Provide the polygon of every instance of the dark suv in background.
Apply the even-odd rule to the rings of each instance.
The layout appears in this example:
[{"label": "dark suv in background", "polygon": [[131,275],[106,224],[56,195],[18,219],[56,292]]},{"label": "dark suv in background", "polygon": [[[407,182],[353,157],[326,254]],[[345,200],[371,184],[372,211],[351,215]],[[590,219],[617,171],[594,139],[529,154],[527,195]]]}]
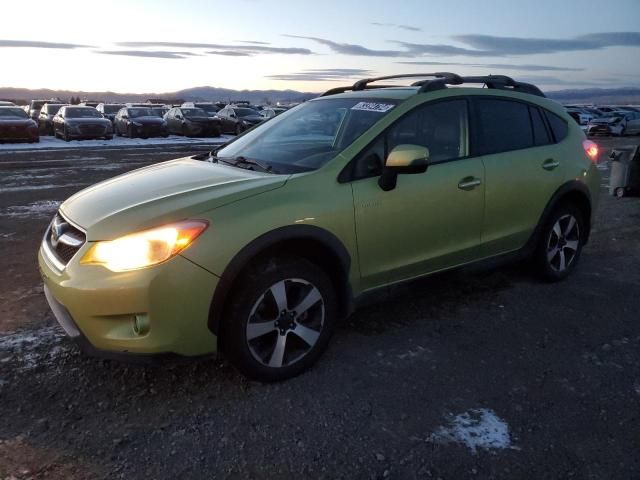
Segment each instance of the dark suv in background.
[{"label": "dark suv in background", "polygon": [[258,111],[247,107],[241,107],[234,105],[229,105],[222,109],[217,114],[221,121],[223,133],[231,133],[237,135],[265,120]]},{"label": "dark suv in background", "polygon": [[124,104],[112,103],[99,103],[96,108],[104,117],[108,119],[114,124],[115,117],[119,110],[125,106]]},{"label": "dark suv in background", "polygon": [[125,107],[120,110],[115,117],[114,126],[116,135],[125,135],[130,138],[140,137],[144,138],[161,136],[165,137],[168,136],[167,123],[155,113],[154,109],[147,107]]},{"label": "dark suv in background", "polygon": [[25,108],[30,118],[37,122],[40,112],[41,108],[46,104],[65,104],[61,100],[51,99],[49,100],[32,100],[27,108]]},{"label": "dark suv in background", "polygon": [[113,131],[111,121],[103,117],[94,107],[78,106],[63,106],[53,119],[54,133],[55,137],[61,136],[66,142],[75,139],[89,139],[104,138],[110,141],[113,137]]},{"label": "dark suv in background", "polygon": [[168,131],[173,134],[188,136],[220,136],[221,132],[221,122],[219,118],[209,116],[206,111],[199,108],[189,107],[177,107],[170,110],[164,117],[167,123]]},{"label": "dark suv in background", "polygon": [[54,135],[53,123],[53,119],[60,109],[68,104],[47,103],[42,106],[38,118],[38,122],[39,128],[41,133],[45,135]]}]

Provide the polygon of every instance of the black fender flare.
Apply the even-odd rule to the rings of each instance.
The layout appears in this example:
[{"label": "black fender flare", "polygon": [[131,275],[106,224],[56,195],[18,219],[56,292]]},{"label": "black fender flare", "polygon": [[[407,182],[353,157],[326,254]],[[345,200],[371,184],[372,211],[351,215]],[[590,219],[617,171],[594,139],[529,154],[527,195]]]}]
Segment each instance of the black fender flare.
[{"label": "black fender flare", "polygon": [[584,183],[577,180],[571,180],[560,186],[554,193],[542,213],[535,228],[528,241],[524,249],[528,252],[534,251],[543,228],[554,209],[566,199],[568,195],[575,195],[576,193],[584,196],[584,200],[588,203],[589,209],[589,215],[584,220],[587,226],[586,231],[586,235],[584,238],[584,244],[587,243],[590,233],[591,227],[592,203],[591,194],[588,188]]},{"label": "black fender flare", "polygon": [[342,310],[347,310],[352,302],[352,291],[348,281],[351,264],[351,257],[344,245],[334,234],[323,228],[311,225],[289,225],[272,230],[256,238],[240,250],[229,263],[223,272],[214,293],[211,304],[208,325],[210,330],[218,337],[226,300],[231,292],[234,283],[253,259],[266,252],[288,242],[303,241],[311,241],[322,246],[326,250],[331,252],[339,267],[339,272],[335,272],[341,280],[343,291],[338,292],[345,304]]}]

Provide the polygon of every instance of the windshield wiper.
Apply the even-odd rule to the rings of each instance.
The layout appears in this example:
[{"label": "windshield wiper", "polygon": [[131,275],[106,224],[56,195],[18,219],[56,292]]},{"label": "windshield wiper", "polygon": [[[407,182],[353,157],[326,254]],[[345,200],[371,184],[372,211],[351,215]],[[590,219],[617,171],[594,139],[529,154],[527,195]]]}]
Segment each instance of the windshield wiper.
[{"label": "windshield wiper", "polygon": [[251,167],[258,167],[262,171],[268,173],[277,173],[271,165],[265,164],[254,159],[250,159],[241,155],[236,157],[224,158],[217,158],[217,160],[240,168],[244,168],[252,170],[255,169]]}]

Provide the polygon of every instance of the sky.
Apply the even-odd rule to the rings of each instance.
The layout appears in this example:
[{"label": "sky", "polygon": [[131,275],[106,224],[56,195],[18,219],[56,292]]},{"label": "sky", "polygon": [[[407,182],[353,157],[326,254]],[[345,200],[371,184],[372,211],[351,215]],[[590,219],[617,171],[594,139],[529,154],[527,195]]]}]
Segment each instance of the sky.
[{"label": "sky", "polygon": [[504,74],[537,84],[546,91],[570,88],[640,86],[640,0],[458,0],[447,2],[440,0],[349,0],[314,2],[295,0],[112,0],[105,2],[66,0],[59,2],[40,0],[21,1],[0,0],[0,87],[45,88],[84,91],[110,91],[126,93],[163,93],[199,86],[210,86],[237,89],[291,89],[316,93],[361,78],[388,74],[449,71],[465,75]]}]

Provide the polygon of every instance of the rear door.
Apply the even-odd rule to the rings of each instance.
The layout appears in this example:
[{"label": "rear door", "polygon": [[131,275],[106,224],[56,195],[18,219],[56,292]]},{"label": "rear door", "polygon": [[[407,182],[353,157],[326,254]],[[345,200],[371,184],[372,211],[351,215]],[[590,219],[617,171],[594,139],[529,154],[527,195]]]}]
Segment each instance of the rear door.
[{"label": "rear door", "polygon": [[[484,168],[480,159],[469,157],[467,100],[459,98],[419,105],[391,126],[356,158],[352,184],[354,200],[354,210],[362,286],[366,289],[414,277],[463,263],[475,258],[480,241],[484,203]],[[429,168],[425,173],[398,175],[396,187],[390,191],[383,191],[378,184],[380,169],[390,150],[398,144],[414,144],[429,148]]]},{"label": "rear door", "polygon": [[487,256],[499,254],[520,248],[524,245],[533,231],[544,209],[554,193],[562,185],[564,177],[563,158],[559,158],[557,150],[553,142],[553,123],[559,122],[556,128],[566,136],[567,126],[563,119],[548,111],[549,121],[546,111],[534,105],[510,98],[481,96],[473,99],[474,117],[474,152],[481,156],[486,172],[485,205],[485,215],[482,233],[483,255]]}]

